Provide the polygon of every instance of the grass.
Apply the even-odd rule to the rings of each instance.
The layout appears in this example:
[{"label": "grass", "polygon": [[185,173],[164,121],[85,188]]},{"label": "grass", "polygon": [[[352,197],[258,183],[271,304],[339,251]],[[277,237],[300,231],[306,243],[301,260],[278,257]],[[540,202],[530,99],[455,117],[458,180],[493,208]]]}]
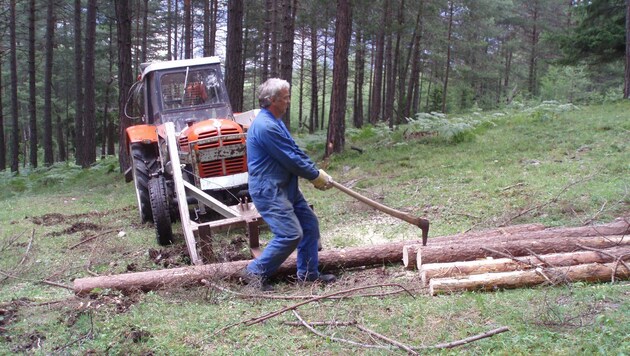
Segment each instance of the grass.
[{"label": "grass", "polygon": [[[212,335],[216,329],[275,310],[295,302],[260,299],[246,300],[196,286],[127,295],[107,289],[80,299],[67,290],[38,282],[44,279],[67,285],[91,272],[103,275],[187,265],[183,241],[164,249],[156,244],[152,226],[139,224],[132,187],[117,173],[116,160],[109,157],[87,171],[68,165],[37,169],[14,178],[7,172],[0,173],[0,272],[0,289],[0,354],[14,353],[113,354],[385,354],[384,350],[371,350],[324,340],[304,329],[282,324],[295,319],[289,312],[259,325],[235,327],[220,335]],[[431,219],[433,236],[494,227],[504,223],[543,223],[549,226],[579,226],[585,221],[606,222],[630,212],[630,177],[629,103],[621,102],[604,106],[572,107],[550,102],[534,108],[517,108],[498,113],[473,113],[462,117],[441,119],[438,125],[404,125],[391,132],[382,126],[348,130],[347,146],[361,147],[363,153],[350,149],[321,164],[335,179],[386,205]],[[372,269],[340,271],[341,281],[334,286],[312,290],[283,281],[277,284],[280,294],[319,294],[367,284],[399,283],[415,290],[414,298],[407,295],[323,301],[298,308],[306,320],[355,320],[369,328],[411,345],[430,345],[459,339],[505,325],[511,331],[442,353],[493,354],[628,354],[630,350],[630,291],[627,282],[595,284],[578,283],[563,287],[546,287],[429,297],[418,288],[418,276],[395,265]],[[302,189],[319,216],[325,249],[419,239],[419,229],[374,211],[337,191],[320,192],[303,183]],[[334,328],[319,327],[322,332],[367,343],[372,341],[352,327]],[[243,253],[242,231],[219,236],[223,247],[237,249],[229,253]],[[309,136],[298,139],[314,158],[322,155],[321,139]],[[92,241],[69,249],[81,240],[110,230]]]}]

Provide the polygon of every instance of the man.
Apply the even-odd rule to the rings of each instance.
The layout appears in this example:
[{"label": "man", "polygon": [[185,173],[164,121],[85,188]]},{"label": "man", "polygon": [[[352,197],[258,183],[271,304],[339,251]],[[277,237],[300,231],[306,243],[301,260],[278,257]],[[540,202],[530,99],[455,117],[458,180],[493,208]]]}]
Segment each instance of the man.
[{"label": "man", "polygon": [[261,255],[249,264],[241,277],[245,283],[259,283],[263,291],[271,288],[267,281],[297,247],[297,277],[299,282],[314,282],[333,283],[337,278],[331,274],[320,274],[318,270],[318,241],[320,236],[318,219],[306,201],[298,187],[298,176],[307,179],[318,189],[325,190],[330,188],[332,179],[325,171],[317,169],[315,163],[298,147],[281,119],[290,104],[290,85],[287,81],[272,77],[259,87],[259,101],[261,110],[247,131],[247,156],[249,176],[249,192],[258,211],[270,228],[274,236]]}]

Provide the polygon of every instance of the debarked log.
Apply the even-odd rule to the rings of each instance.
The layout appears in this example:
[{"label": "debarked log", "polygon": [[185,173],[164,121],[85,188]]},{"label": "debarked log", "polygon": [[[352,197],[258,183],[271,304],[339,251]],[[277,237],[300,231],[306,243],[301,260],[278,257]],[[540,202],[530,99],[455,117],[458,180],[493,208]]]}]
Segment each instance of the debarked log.
[{"label": "debarked log", "polygon": [[428,285],[429,281],[435,278],[458,277],[462,277],[467,275],[502,272],[516,271],[532,269],[536,267],[560,267],[592,263],[604,263],[615,262],[616,257],[627,255],[627,259],[630,259],[630,245],[624,245],[602,250],[604,253],[592,251],[581,251],[562,253],[547,254],[536,256],[528,256],[516,257],[513,259],[508,258],[488,259],[461,262],[439,263],[426,264],[422,265],[420,272],[423,285]]},{"label": "debarked log", "polygon": [[611,281],[613,277],[613,270],[615,279],[628,279],[630,276],[630,272],[622,265],[615,263],[608,263],[604,264],[594,263],[573,266],[561,267],[546,270],[542,274],[539,270],[515,271],[509,272],[489,273],[476,275],[472,275],[462,278],[438,278],[432,279],[429,283],[429,293],[432,295],[464,291],[489,290],[515,288],[537,285],[549,282],[549,276],[552,271],[555,278],[559,275],[568,282],[575,282],[579,281],[594,282]]},{"label": "debarked log", "polygon": [[463,261],[471,261],[491,257],[504,257],[502,256],[495,256],[486,249],[495,250],[513,256],[524,256],[531,255],[532,252],[536,254],[546,254],[579,251],[578,244],[597,249],[604,249],[614,247],[620,245],[626,245],[630,244],[630,237],[623,235],[616,235],[614,236],[571,236],[533,240],[529,240],[503,241],[491,243],[473,243],[450,245],[432,245],[424,246],[418,250],[417,259],[418,269],[421,269],[423,264],[434,263],[441,263]]}]

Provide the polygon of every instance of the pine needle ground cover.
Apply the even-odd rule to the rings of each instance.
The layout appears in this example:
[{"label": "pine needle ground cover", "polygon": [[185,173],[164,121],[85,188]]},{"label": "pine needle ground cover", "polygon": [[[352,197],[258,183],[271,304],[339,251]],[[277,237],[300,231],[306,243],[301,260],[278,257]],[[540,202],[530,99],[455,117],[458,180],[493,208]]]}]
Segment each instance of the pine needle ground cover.
[{"label": "pine needle ground cover", "polygon": [[[219,329],[297,303],[292,299],[248,298],[205,286],[188,286],[143,293],[124,294],[113,290],[99,290],[81,299],[65,288],[76,278],[185,266],[189,263],[181,236],[173,246],[163,248],[156,244],[152,226],[140,224],[132,186],[125,183],[112,157],[85,171],[65,164],[13,177],[3,171],[0,186],[0,353],[125,354],[364,354],[407,353],[398,349],[372,349],[333,341],[332,337],[354,340],[357,344],[375,344],[371,336],[353,326],[318,325],[316,330],[331,337],[323,338],[300,326],[292,325],[297,319],[290,311],[256,325],[238,325],[216,334]],[[387,205],[432,220],[431,235],[435,236],[521,223],[542,223],[548,226],[573,226],[605,222],[630,214],[630,104],[622,102],[585,108],[550,102],[528,107],[515,107],[499,112],[446,116],[427,114],[414,117],[393,131],[381,126],[347,130],[347,151],[322,164],[337,181]],[[630,351],[630,287],[624,282],[545,287],[429,297],[420,286],[418,274],[396,266],[338,271],[339,282],[331,286],[296,286],[289,280],[278,281],[275,294],[293,297],[319,295],[361,286],[398,283],[413,293],[386,294],[383,287],[376,296],[321,300],[298,308],[299,315],[310,322],[352,321],[409,346],[428,346],[461,339],[506,325],[511,330],[446,352],[486,354],[624,354]],[[319,192],[302,183],[302,189],[319,216],[324,248],[340,248],[419,238],[418,228],[390,218],[336,191]],[[217,247],[226,261],[248,257],[243,231],[232,231],[217,237]],[[321,157],[323,139],[316,136],[297,137],[313,157]],[[224,281],[210,281],[238,293],[253,294],[252,290]]]}]

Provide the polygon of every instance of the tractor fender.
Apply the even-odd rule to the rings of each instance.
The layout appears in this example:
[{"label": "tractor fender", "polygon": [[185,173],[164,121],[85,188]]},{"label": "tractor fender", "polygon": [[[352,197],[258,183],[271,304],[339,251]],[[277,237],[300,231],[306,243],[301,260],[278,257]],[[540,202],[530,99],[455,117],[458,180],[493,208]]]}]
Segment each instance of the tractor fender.
[{"label": "tractor fender", "polygon": [[140,142],[146,144],[158,143],[156,128],[156,126],[152,125],[141,124],[137,125],[131,126],[126,129],[127,147],[133,143]]}]

